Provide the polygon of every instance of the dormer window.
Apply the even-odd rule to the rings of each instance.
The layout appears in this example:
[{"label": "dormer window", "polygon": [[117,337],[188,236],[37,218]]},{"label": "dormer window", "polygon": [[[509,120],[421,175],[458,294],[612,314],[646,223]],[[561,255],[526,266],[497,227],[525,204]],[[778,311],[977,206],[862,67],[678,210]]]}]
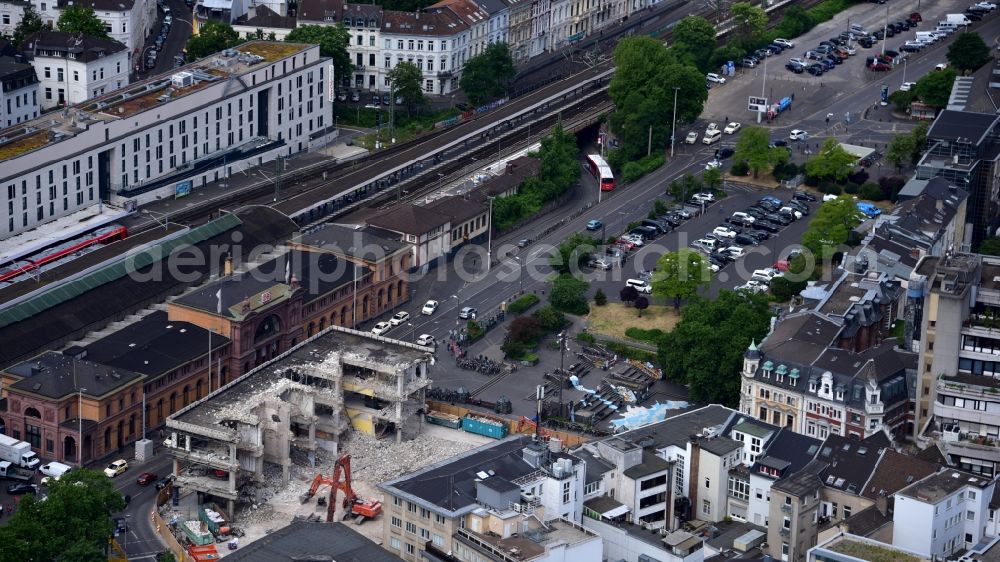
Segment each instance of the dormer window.
[{"label": "dormer window", "polygon": [[841,401],[843,400],[844,394],[844,390],[841,386],[836,389],[836,400]]},{"label": "dormer window", "polygon": [[814,379],[810,379],[809,384],[809,391],[815,393],[817,390],[817,381]]},{"label": "dormer window", "polygon": [[784,378],[788,371],[787,365],[782,364],[777,367],[776,372],[776,379],[778,383],[783,382]]},{"label": "dormer window", "polygon": [[774,369],[774,365],[772,361],[765,361],[762,367],[763,373],[766,378],[770,378],[770,374]]}]

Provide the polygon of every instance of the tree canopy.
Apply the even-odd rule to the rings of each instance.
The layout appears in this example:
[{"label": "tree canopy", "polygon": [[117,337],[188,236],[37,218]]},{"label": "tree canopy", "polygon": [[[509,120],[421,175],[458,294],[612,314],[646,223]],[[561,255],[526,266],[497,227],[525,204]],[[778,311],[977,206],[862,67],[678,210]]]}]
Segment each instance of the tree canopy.
[{"label": "tree canopy", "polygon": [[557,254],[552,256],[550,260],[550,264],[555,271],[561,275],[572,274],[578,272],[581,265],[585,264],[596,247],[593,239],[583,234],[578,233],[572,235],[563,241],[557,248]]},{"label": "tree canopy", "polygon": [[850,195],[842,195],[836,199],[824,202],[817,211],[808,228],[802,235],[802,244],[811,251],[818,260],[835,252],[838,246],[845,244],[849,240],[850,231],[863,221],[863,215]]},{"label": "tree canopy", "polygon": [[71,5],[62,10],[57,23],[58,30],[63,32],[101,38],[108,38],[105,23],[97,17],[93,8],[77,4]]},{"label": "tree canopy", "polygon": [[537,177],[528,178],[520,187],[516,195],[494,199],[493,220],[498,230],[506,230],[527,217],[539,211],[545,204],[555,200],[566,192],[578,179],[581,168],[577,159],[576,138],[558,124],[542,139],[539,154],[541,162],[539,173]]},{"label": "tree canopy", "polygon": [[589,308],[586,295],[589,284],[585,281],[572,275],[564,274],[554,278],[550,294],[550,303],[555,310],[577,315],[583,315],[589,313]]},{"label": "tree canopy", "polygon": [[473,104],[477,105],[503,97],[516,74],[516,68],[507,43],[493,43],[487,47],[485,51],[469,59],[465,64],[460,81],[460,86],[468,98]]},{"label": "tree canopy", "polygon": [[701,254],[688,248],[681,248],[676,251],[664,253],[657,261],[651,284],[655,296],[673,299],[675,307],[679,307],[680,301],[690,299],[696,296],[699,289],[709,283],[711,279],[711,272],[705,259]]},{"label": "tree canopy", "polygon": [[933,71],[928,73],[919,80],[914,88],[915,95],[923,102],[934,107],[945,107],[948,102],[956,75],[953,69],[949,68],[941,71]]},{"label": "tree canopy", "polygon": [[735,37],[740,46],[747,48],[758,42],[766,29],[768,17],[764,9],[759,6],[754,6],[747,2],[739,2],[732,4],[730,10],[731,17],[735,28]]},{"label": "tree canopy", "polygon": [[347,49],[351,39],[351,35],[343,24],[339,23],[335,25],[301,25],[295,28],[285,37],[285,41],[301,43],[316,44],[320,46],[320,55],[324,57],[331,57],[335,72],[335,79],[339,84],[343,77],[351,76],[353,68]]},{"label": "tree canopy", "polygon": [[399,63],[386,74],[393,89],[395,96],[403,98],[408,111],[412,109],[420,107],[426,104],[427,100],[423,93],[422,84],[422,73],[414,63],[405,61]]},{"label": "tree canopy", "polygon": [[769,329],[771,313],[766,296],[742,291],[736,292],[723,290],[715,300],[696,298],[682,310],[681,319],[671,332],[658,344],[657,358],[667,378],[689,386],[691,399],[699,403],[718,403],[731,407],[738,407],[743,353],[753,340],[760,341]]},{"label": "tree canopy", "polygon": [[951,66],[962,72],[975,70],[990,61],[992,57],[989,46],[985,43],[978,32],[967,32],[959,34],[949,46],[946,57]]},{"label": "tree canopy", "polygon": [[909,163],[915,150],[915,141],[912,135],[908,134],[897,134],[890,142],[886,154],[887,161],[893,165],[900,171],[904,165]]},{"label": "tree canopy", "polygon": [[30,3],[24,6],[22,18],[16,26],[13,33],[12,42],[16,48],[20,49],[22,43],[24,38],[36,32],[46,29],[46,27],[42,20],[40,15]]},{"label": "tree canopy", "polygon": [[805,164],[805,174],[820,179],[832,179],[838,181],[844,180],[854,169],[857,159],[844,149],[836,138],[827,138],[818,152],[807,160]]},{"label": "tree canopy", "polygon": [[186,47],[187,57],[191,60],[203,58],[241,43],[239,35],[230,25],[213,20],[209,20],[199,26],[198,34],[191,37],[188,41]]},{"label": "tree canopy", "polygon": [[674,48],[685,55],[703,72],[709,72],[711,68],[711,60],[716,44],[716,31],[714,26],[705,19],[699,16],[688,16],[677,22],[672,31],[672,39]]},{"label": "tree canopy", "polygon": [[675,95],[674,88],[677,88],[677,119],[679,123],[692,122],[700,115],[708,96],[703,73],[685,58],[654,39],[645,36],[622,39],[613,53],[617,69],[608,91],[616,108],[610,119],[610,126],[621,142],[620,151],[625,161],[633,161],[646,156],[649,131],[652,126],[652,150],[662,149],[669,143]]},{"label": "tree canopy", "polygon": [[978,253],[995,256],[1000,256],[1000,238],[987,238],[981,242]]},{"label": "tree canopy", "polygon": [[107,559],[105,551],[113,530],[110,515],[124,508],[123,496],[112,487],[112,481],[100,473],[85,468],[68,472],[59,481],[51,481],[47,486],[47,500],[37,502],[33,496],[24,496],[16,512],[0,530],[0,562],[20,562],[28,560],[49,560],[61,562],[81,562]]},{"label": "tree canopy", "polygon": [[736,144],[733,157],[734,161],[745,161],[756,179],[761,171],[770,170],[775,164],[788,160],[788,153],[783,147],[770,147],[770,136],[768,130],[762,127],[752,125],[744,127]]}]

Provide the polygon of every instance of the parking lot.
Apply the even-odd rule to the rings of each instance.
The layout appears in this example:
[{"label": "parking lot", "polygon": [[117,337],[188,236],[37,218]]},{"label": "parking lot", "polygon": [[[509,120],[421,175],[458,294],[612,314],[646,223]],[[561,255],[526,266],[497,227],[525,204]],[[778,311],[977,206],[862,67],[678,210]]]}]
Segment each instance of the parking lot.
[{"label": "parking lot", "polygon": [[[918,31],[932,30],[948,13],[963,13],[973,0],[942,0],[933,2],[903,1],[894,0],[884,4],[862,3],[821,24],[802,36],[793,39],[794,47],[767,58],[765,63],[753,68],[737,68],[735,76],[726,76],[726,84],[713,84],[702,117],[705,121],[754,123],[758,115],[749,111],[747,101],[750,96],[765,97],[772,103],[784,98],[792,98],[789,109],[780,113],[771,123],[761,123],[777,129],[782,135],[798,121],[808,118],[819,109],[857,90],[860,85],[885,82],[891,92],[897,90],[903,82],[916,81],[920,76],[913,73],[904,76],[903,64],[896,64],[891,72],[874,72],[865,67],[865,59],[887,50],[897,50]],[[923,20],[917,27],[875,43],[870,49],[853,44],[856,54],[818,77],[805,72],[797,75],[784,67],[790,58],[806,58],[803,54],[818,47],[820,42],[836,37],[853,25],[860,25],[870,32],[883,29],[885,24],[903,20],[918,10]],[[927,57],[936,57],[943,61],[949,38],[908,56],[908,63]],[[973,30],[995,16],[995,12],[972,26]],[[845,117],[837,113],[836,122]],[[814,136],[822,131],[811,131]],[[983,37],[989,43],[993,38]]]}]

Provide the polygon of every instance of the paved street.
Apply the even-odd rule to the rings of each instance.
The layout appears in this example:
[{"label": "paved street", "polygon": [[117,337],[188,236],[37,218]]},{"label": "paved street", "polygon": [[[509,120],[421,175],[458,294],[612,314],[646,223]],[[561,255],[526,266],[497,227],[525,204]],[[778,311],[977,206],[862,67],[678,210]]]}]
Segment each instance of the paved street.
[{"label": "paved street", "polygon": [[170,8],[173,21],[165,43],[158,53],[155,66],[151,69],[146,69],[145,62],[149,52],[155,50],[155,41],[160,32],[165,14],[161,9],[156,9],[156,20],[150,26],[149,33],[138,61],[140,70],[137,75],[134,68],[130,80],[134,81],[169,72],[174,66],[174,56],[182,54],[188,40],[192,34],[192,10],[184,4],[184,0],[162,0]]}]

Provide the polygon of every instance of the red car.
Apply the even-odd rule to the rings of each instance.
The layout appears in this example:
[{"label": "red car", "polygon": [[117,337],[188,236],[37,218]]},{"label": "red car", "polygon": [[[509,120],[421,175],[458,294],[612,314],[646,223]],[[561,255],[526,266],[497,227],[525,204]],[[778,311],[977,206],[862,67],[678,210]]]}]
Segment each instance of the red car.
[{"label": "red car", "polygon": [[158,476],[154,473],[148,472],[142,472],[137,478],[137,484],[144,486],[152,483],[157,480]]},{"label": "red car", "polygon": [[909,15],[909,19],[918,22],[922,22],[922,17],[920,13],[918,12],[914,12]]},{"label": "red car", "polygon": [[892,69],[892,66],[885,63],[879,62],[871,65],[870,67],[872,71],[888,71]]}]

